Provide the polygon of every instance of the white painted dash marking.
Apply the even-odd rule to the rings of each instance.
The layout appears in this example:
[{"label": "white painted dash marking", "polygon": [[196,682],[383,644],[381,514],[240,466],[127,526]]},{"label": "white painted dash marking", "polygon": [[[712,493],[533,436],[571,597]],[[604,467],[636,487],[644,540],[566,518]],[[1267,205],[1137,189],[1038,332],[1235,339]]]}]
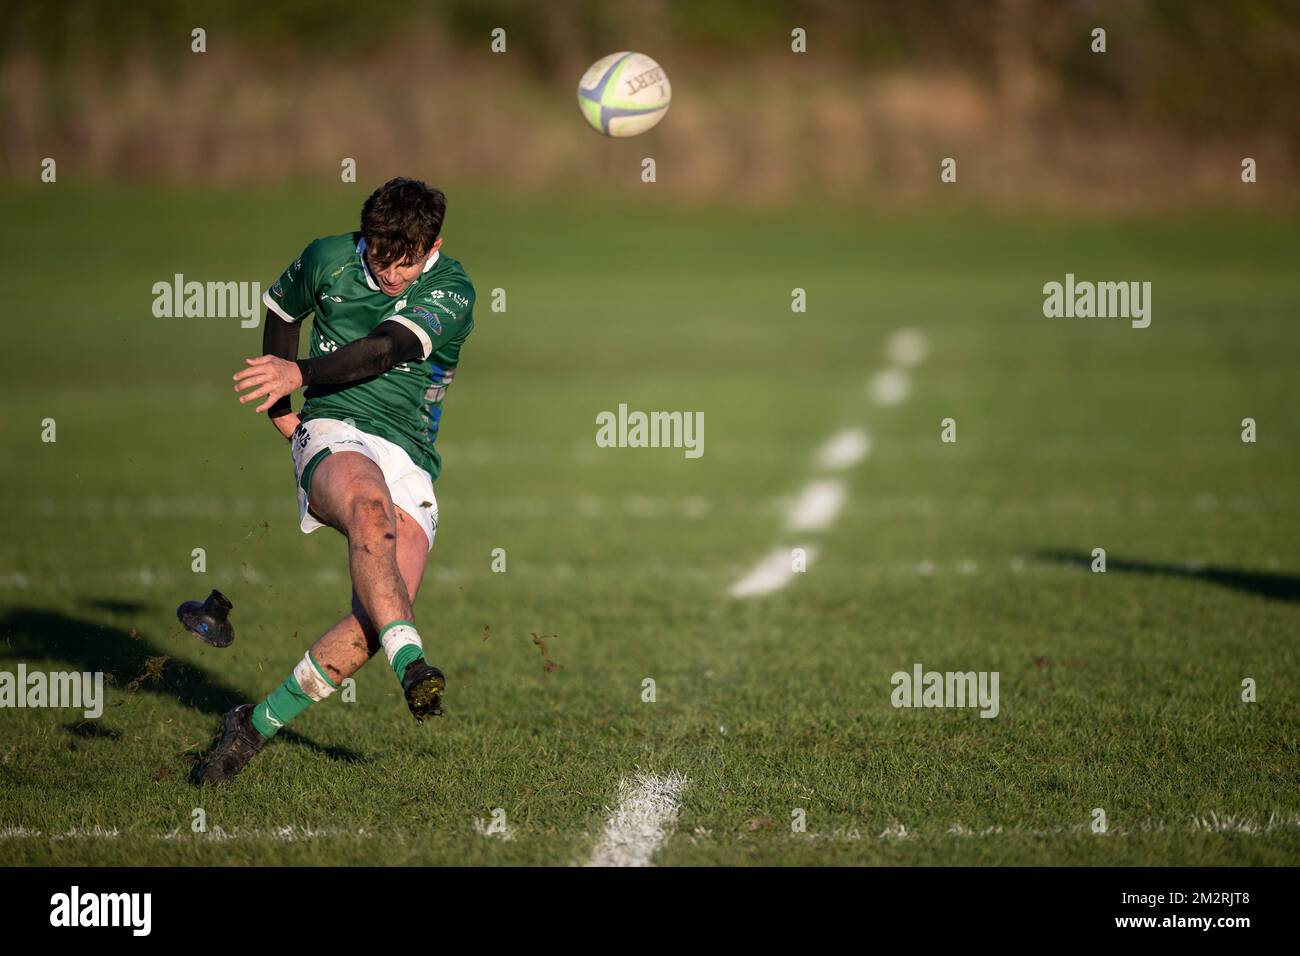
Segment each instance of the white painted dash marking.
[{"label": "white painted dash marking", "polygon": [[826,529],[834,522],[842,508],[845,500],[845,487],[839,479],[825,479],[812,482],[803,489],[791,510],[788,517],[789,530],[800,531],[816,531]]},{"label": "white painted dash marking", "polygon": [[[778,547],[761,560],[746,576],[732,586],[729,593],[736,598],[752,597],[777,591],[786,586],[795,574],[794,567],[793,548]],[[811,564],[816,552],[815,548],[809,545],[800,546],[805,553],[804,566]]]},{"label": "white painted dash marking", "polygon": [[869,384],[869,393],[875,402],[883,406],[891,406],[899,404],[907,398],[911,390],[911,382],[909,374],[901,369],[891,367],[876,373],[872,378]]},{"label": "white painted dash marking", "polygon": [[674,828],[682,794],[687,784],[686,778],[679,774],[658,775],[640,773],[633,778],[620,780],[618,804],[607,820],[603,834],[586,865],[591,866],[650,866],[653,856]]},{"label": "white painted dash marking", "polygon": [[913,328],[901,328],[892,334],[886,342],[886,355],[893,364],[907,368],[915,367],[926,358],[929,352],[928,340],[920,330]]},{"label": "white painted dash marking", "polygon": [[857,465],[870,453],[871,447],[870,437],[864,429],[847,429],[837,433],[827,440],[818,453],[818,463],[821,468],[828,470],[843,470]]}]

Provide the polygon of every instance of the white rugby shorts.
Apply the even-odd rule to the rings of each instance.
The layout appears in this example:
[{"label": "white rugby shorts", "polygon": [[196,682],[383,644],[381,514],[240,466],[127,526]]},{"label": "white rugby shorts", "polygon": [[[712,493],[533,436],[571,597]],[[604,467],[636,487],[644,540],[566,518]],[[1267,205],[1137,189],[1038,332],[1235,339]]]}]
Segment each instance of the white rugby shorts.
[{"label": "white rugby shorts", "polygon": [[324,418],[303,421],[290,439],[299,505],[301,530],[308,534],[326,525],[311,513],[308,498],[312,475],[315,469],[330,453],[355,452],[366,456],[380,468],[394,504],[420,523],[432,548],[438,522],[438,509],[431,476],[414,463],[404,449],[386,439],[360,430],[349,422]]}]

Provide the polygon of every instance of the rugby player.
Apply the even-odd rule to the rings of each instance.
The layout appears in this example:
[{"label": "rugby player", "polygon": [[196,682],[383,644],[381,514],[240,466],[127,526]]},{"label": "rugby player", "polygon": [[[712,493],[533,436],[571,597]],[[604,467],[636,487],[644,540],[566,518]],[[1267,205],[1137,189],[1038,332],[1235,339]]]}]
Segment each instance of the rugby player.
[{"label": "rugby player", "polygon": [[[437,528],[438,510],[433,487],[441,466],[435,444],[444,398],[473,325],[474,288],[460,263],[440,252],[446,202],[443,193],[412,179],[396,178],[379,187],[363,204],[359,231],[313,240],[267,292],[262,356],[251,358],[233,377],[241,405],[254,402],[291,446],[302,532],[329,526],[347,536],[352,589],[351,612],[332,626],[309,649],[287,678],[260,703],[242,705],[225,714],[223,738],[195,769],[200,785],[232,779],[286,723],[328,696],[382,648],[417,722],[440,714],[446,677],[427,662],[412,611]],[[313,313],[309,358],[297,360],[302,322]],[[289,395],[306,387],[301,413],[293,412]]]}]

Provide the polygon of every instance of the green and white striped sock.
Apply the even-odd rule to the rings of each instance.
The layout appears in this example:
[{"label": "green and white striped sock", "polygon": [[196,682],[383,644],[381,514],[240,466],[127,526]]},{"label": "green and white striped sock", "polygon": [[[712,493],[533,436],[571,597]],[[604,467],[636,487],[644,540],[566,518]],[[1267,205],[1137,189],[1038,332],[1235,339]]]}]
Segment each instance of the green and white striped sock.
[{"label": "green and white striped sock", "polygon": [[308,651],[285,681],[254,709],[251,721],[253,725],[262,736],[269,739],[280,729],[307,709],[311,704],[325,699],[338,688]]},{"label": "green and white striped sock", "polygon": [[421,640],[412,622],[398,619],[386,625],[380,631],[380,640],[394,672],[400,683],[404,675],[406,667],[413,661],[424,660],[423,650]]}]

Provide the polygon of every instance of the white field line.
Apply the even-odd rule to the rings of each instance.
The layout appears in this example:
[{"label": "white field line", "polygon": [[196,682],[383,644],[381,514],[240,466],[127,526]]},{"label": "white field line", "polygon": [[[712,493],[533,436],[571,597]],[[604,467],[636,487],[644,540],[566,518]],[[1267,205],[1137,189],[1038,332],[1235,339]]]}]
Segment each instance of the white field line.
[{"label": "white field line", "polygon": [[74,828],[61,834],[52,835],[51,839],[57,841],[71,839],[115,839],[121,836],[117,828],[104,828],[97,825],[92,827]]},{"label": "white field line", "polygon": [[665,775],[639,774],[634,778],[620,780],[618,806],[611,812],[602,835],[586,864],[590,866],[650,866],[653,856],[674,828],[682,794],[687,784],[685,776],[673,773]]},{"label": "white field line", "polygon": [[894,821],[874,837],[869,832],[864,836],[856,826],[839,827],[827,832],[811,832],[793,835],[799,838],[822,842],[890,842],[943,837],[962,840],[1004,837],[1029,837],[1040,839],[1077,835],[1104,838],[1121,838],[1139,834],[1189,835],[1230,833],[1259,837],[1286,830],[1300,829],[1300,817],[1278,817],[1275,813],[1262,823],[1252,817],[1231,815],[1221,817],[1212,812],[1204,815],[1193,815],[1188,823],[1176,824],[1147,820],[1129,824],[1112,825],[1100,832],[1093,831],[1090,823],[1082,821],[1067,824],[1037,828],[1016,824],[973,827],[956,821],[943,829],[915,829]]},{"label": "white field line", "polygon": [[[744,577],[733,585],[729,592],[732,597],[741,598],[770,593],[786,586],[795,573],[793,566],[792,548],[777,547],[764,558]],[[816,549],[809,545],[802,545],[805,555],[805,568],[811,563],[816,553]]]},{"label": "white field line", "polygon": [[507,824],[503,824],[499,829],[494,826],[494,821],[487,821],[481,818],[476,818],[473,823],[474,832],[485,838],[496,839],[507,842],[511,842],[515,840],[514,832]]},{"label": "white field line", "polygon": [[820,468],[829,471],[845,470],[859,464],[870,452],[871,446],[870,437],[864,429],[845,429],[830,437],[818,452],[817,463]]},{"label": "white field line", "polygon": [[[906,368],[914,367],[927,356],[929,348],[925,335],[917,329],[903,328],[894,332],[886,341],[885,350],[889,365],[874,375],[868,383],[868,393],[877,404],[885,406],[895,405],[906,399],[911,390],[911,380]],[[806,533],[826,530],[834,524],[843,510],[846,499],[846,487],[840,479],[817,477],[802,489],[787,515],[787,531]],[[770,593],[787,585],[795,573],[790,566],[789,549],[778,547],[765,557],[745,576],[730,588],[729,594],[736,599]],[[848,428],[834,434],[819,448],[814,464],[821,473],[843,471],[858,464],[871,453],[870,435],[862,428]]]},{"label": "white field line", "polygon": [[[1078,566],[1013,554],[995,560],[963,558],[940,562],[924,557],[911,560],[863,561],[854,564],[862,573],[931,576],[957,575],[963,577],[1015,575],[1070,576],[1078,574]],[[716,582],[716,570],[703,567],[683,567],[670,561],[641,561],[614,566],[582,567],[565,562],[534,563],[521,561],[510,566],[531,578],[573,579],[577,577],[637,575],[642,578],[680,582]],[[83,593],[88,582],[157,586],[193,579],[191,572],[175,573],[170,569],[142,569],[126,572],[104,570],[73,575],[59,574],[39,582],[44,591]],[[806,542],[774,548],[729,590],[734,597],[762,594],[791,582],[794,571],[789,566],[794,548],[802,548],[806,554],[805,570],[818,550]],[[275,576],[275,581],[316,586],[346,585],[346,570],[334,568],[288,570]],[[460,585],[470,581],[479,583],[496,577],[485,567],[462,568],[449,566],[432,568],[425,576],[440,583]],[[1181,565],[1187,574],[1205,574],[1210,566],[1206,561],[1187,561]],[[20,585],[0,574],[0,592],[27,589],[32,583],[26,580]],[[1260,563],[1265,570],[1279,571],[1284,565],[1276,555],[1263,558]],[[239,579],[228,574],[212,578],[212,584],[222,589]],[[755,588],[748,580],[765,581],[775,575],[776,586]],[[890,509],[866,511],[866,517],[894,517]],[[860,504],[847,506],[858,518],[865,515]],[[922,509],[917,514],[929,515],[934,512]]]},{"label": "white field line", "polygon": [[302,842],[321,838],[350,836],[373,837],[383,836],[380,832],[363,828],[352,829],[332,827],[317,827],[297,825],[290,825],[282,827],[262,828],[234,827],[227,831],[217,825],[204,832],[195,833],[187,829],[178,828],[168,833],[161,835],[160,839],[177,842],[219,842],[253,840],[258,839],[280,842]]},{"label": "white field line", "polygon": [[[250,537],[296,529],[289,515],[293,497],[260,499],[180,496],[139,495],[110,497],[40,498],[5,503],[14,513],[52,519],[99,520],[140,518],[189,520],[198,519],[224,520],[243,519],[258,523],[249,526]],[[708,516],[715,504],[704,496],[604,496],[585,495],[573,497],[533,496],[495,497],[489,500],[469,498],[453,503],[457,514],[478,514],[521,519],[543,519],[557,515],[591,517],[614,515],[653,519],[676,516],[698,521]],[[264,528],[259,520],[271,520]]]},{"label": "white field line", "polygon": [[1192,829],[1197,832],[1229,832],[1256,835],[1286,828],[1300,828],[1300,817],[1286,818],[1279,818],[1273,813],[1262,826],[1251,817],[1237,815],[1225,815],[1221,817],[1213,810],[1209,814],[1194,815],[1192,819]]},{"label": "white field line", "polygon": [[265,828],[234,827],[228,830],[218,826],[202,832],[193,832],[187,827],[177,827],[170,831],[142,834],[99,826],[78,827],[63,831],[46,833],[40,830],[23,827],[0,827],[0,840],[35,839],[54,842],[65,841],[135,839],[139,838],[178,843],[195,842],[221,842],[251,840],[271,840],[279,842],[296,842],[328,837],[352,836],[392,838],[392,835],[369,829],[325,828],[297,825]]},{"label": "white field line", "polygon": [[788,518],[788,529],[792,531],[821,531],[831,526],[838,517],[843,507],[846,496],[846,490],[843,482],[837,479],[823,479],[812,482],[803,489],[790,511]]},{"label": "white field line", "polygon": [[[1260,837],[1281,831],[1300,830],[1300,816],[1282,817],[1272,813],[1266,820],[1240,814],[1219,814],[1216,810],[1194,815],[1187,822],[1175,824],[1149,820],[1112,825],[1104,832],[1093,834],[1089,822],[1079,822],[1042,828],[1032,828],[1016,824],[973,827],[957,822],[940,829],[915,829],[894,821],[873,838],[869,832],[864,838],[857,827],[841,827],[826,833],[809,832],[806,839],[837,841],[880,840],[908,840],[927,837],[945,837],[965,839],[1010,836],[1052,837],[1076,834],[1117,837],[1151,833],[1176,834],[1235,834]],[[227,831],[218,826],[204,833],[193,833],[186,827],[170,831],[143,834],[95,825],[48,833],[21,826],[0,826],[0,841],[39,840],[48,842],[122,840],[129,842],[142,838],[178,843],[265,840],[280,842],[302,842],[331,837],[353,837],[400,840],[411,831],[387,831],[370,828],[321,828],[299,825],[265,828],[236,827]],[[712,834],[710,830],[696,830],[694,841]],[[678,777],[681,787],[685,787],[685,779]],[[664,838],[669,831],[662,827]]]},{"label": "white field line", "polygon": [[911,391],[911,379],[907,372],[900,368],[892,367],[876,373],[871,380],[868,387],[871,398],[878,404],[884,406],[891,406],[899,404],[907,398]]},{"label": "white field line", "polygon": [[1104,831],[1093,831],[1090,823],[1083,822],[1044,828],[1030,828],[1019,825],[996,825],[976,829],[956,822],[947,828],[946,835],[963,838],[974,838],[1004,835],[1042,837],[1076,834],[1118,837],[1141,833],[1234,833],[1258,836],[1274,832],[1300,828],[1300,817],[1279,817],[1273,813],[1263,824],[1248,816],[1234,815],[1220,816],[1214,812],[1192,816],[1189,823],[1181,825],[1148,820],[1132,824],[1109,825]]},{"label": "white field line", "polygon": [[928,354],[929,350],[927,337],[920,330],[909,328],[902,328],[893,333],[886,342],[886,355],[892,364],[906,368],[916,367]]},{"label": "white field line", "polygon": [[[1050,494],[1001,498],[967,495],[935,497],[897,495],[860,500],[856,507],[886,517],[909,513],[933,514],[938,510],[1022,514],[1038,512],[1118,515],[1134,511],[1144,515],[1222,512],[1257,514],[1264,510],[1295,512],[1295,496],[1271,495],[1217,497],[1201,493],[1157,498],[1142,493],[1127,496]],[[788,495],[732,495],[714,500],[697,495],[678,497],[627,496],[521,497],[456,501],[453,511],[458,515],[521,519],[629,517],[640,519],[679,518],[698,522],[715,513],[766,511],[779,512]],[[110,513],[75,499],[0,502],[0,520],[8,513],[83,521],[122,516],[150,517],[143,508]],[[848,429],[831,436],[818,450],[814,463],[817,474],[844,471],[860,463],[875,451],[869,435],[858,429]],[[246,529],[255,541],[261,535],[297,534],[296,525],[281,501],[271,501],[257,517],[268,516],[271,523],[264,529],[260,521]],[[892,448],[895,461],[929,457],[932,445],[926,440],[913,440],[909,446]],[[22,589],[31,586],[31,573],[5,567],[0,570],[0,586]],[[236,515],[224,514],[215,506],[210,510],[185,514],[178,510],[165,516],[186,520],[205,517],[228,521]],[[1045,460],[1039,444],[1027,454]],[[181,566],[186,577],[190,576],[188,560]]]}]

